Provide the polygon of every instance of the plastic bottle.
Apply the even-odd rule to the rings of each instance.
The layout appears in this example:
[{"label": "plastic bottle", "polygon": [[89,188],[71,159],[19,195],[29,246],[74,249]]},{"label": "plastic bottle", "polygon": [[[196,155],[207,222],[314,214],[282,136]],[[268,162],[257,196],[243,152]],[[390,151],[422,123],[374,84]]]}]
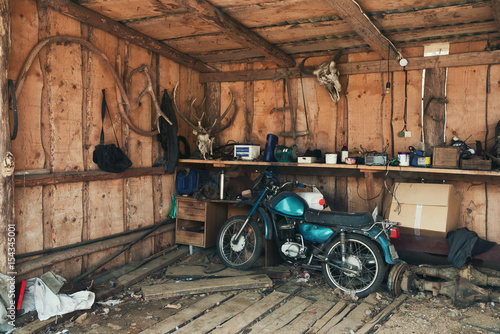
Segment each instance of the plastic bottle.
[{"label": "plastic bottle", "polygon": [[224,187],[225,175],[225,171],[223,170],[221,170],[220,175],[219,187],[220,193],[220,200],[223,200],[224,198]]},{"label": "plastic bottle", "polygon": [[345,160],[348,156],[348,152],[347,143],[344,143],[342,148],[341,151],[341,162],[344,163],[345,163]]}]

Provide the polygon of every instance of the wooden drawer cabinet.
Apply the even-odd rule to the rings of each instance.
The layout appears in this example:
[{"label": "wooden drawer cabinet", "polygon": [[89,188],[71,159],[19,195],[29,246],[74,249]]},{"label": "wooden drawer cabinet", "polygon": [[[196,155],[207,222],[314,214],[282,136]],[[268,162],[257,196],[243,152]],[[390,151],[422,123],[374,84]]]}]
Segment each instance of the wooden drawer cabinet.
[{"label": "wooden drawer cabinet", "polygon": [[222,203],[218,203],[207,201],[199,201],[193,198],[185,197],[177,197],[176,202],[176,243],[196,246],[205,248],[216,245],[216,239],[220,228],[227,218],[227,205]]}]

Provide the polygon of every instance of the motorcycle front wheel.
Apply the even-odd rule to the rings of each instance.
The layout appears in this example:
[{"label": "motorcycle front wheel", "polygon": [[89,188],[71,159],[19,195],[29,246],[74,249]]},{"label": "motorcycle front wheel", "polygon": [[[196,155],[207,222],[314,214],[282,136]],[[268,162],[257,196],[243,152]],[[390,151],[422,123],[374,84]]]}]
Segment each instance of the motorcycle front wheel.
[{"label": "motorcycle front wheel", "polygon": [[233,216],[223,224],[219,232],[217,240],[217,253],[222,263],[228,267],[240,270],[248,269],[253,266],[260,256],[262,249],[262,236],[258,224],[254,220],[250,220],[236,241],[237,235],[248,216]]},{"label": "motorcycle front wheel", "polygon": [[361,298],[365,297],[375,291],[381,284],[383,280],[385,272],[385,262],[379,249],[374,242],[363,236],[355,234],[349,234],[345,236],[345,262],[342,258],[342,248],[340,236],[334,239],[325,249],[325,256],[329,259],[321,264],[324,278],[329,285],[334,289],[338,288],[344,292],[354,294]]}]

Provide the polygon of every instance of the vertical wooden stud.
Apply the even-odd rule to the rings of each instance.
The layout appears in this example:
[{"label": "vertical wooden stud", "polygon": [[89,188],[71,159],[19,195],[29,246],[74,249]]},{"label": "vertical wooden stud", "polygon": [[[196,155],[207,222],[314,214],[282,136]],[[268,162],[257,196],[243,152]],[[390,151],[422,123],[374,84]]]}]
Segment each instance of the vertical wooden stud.
[{"label": "vertical wooden stud", "polygon": [[[9,59],[9,53],[11,42],[11,21],[10,0],[0,0],[1,31],[3,32],[0,36],[0,47],[2,51],[0,54],[0,81],[1,85],[0,96],[0,192],[0,250],[5,254],[9,254],[9,234],[14,226],[14,157],[12,153],[9,108],[9,102],[7,84],[7,78]],[[0,260],[0,272],[5,274],[9,272],[14,272],[15,268],[10,265],[8,259],[10,256],[3,255]]]}]

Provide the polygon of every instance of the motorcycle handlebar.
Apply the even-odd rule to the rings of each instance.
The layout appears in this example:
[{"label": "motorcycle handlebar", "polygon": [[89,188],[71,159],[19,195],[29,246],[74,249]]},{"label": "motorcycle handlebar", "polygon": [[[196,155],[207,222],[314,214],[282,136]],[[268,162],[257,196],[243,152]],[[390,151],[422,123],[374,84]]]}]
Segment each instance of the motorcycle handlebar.
[{"label": "motorcycle handlebar", "polygon": [[284,183],[283,183],[281,187],[279,188],[284,188],[288,186],[298,187],[305,188],[308,186],[297,181],[288,181]]}]

